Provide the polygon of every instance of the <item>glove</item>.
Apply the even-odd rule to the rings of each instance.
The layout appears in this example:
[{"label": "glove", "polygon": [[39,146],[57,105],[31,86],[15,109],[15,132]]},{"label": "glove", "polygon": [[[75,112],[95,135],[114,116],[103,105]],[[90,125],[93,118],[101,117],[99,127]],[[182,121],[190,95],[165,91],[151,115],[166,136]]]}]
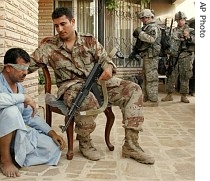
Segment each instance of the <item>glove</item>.
[{"label": "glove", "polygon": [[139,38],[138,37],[141,31],[141,28],[139,27],[135,29],[133,33],[133,35],[135,38]]}]

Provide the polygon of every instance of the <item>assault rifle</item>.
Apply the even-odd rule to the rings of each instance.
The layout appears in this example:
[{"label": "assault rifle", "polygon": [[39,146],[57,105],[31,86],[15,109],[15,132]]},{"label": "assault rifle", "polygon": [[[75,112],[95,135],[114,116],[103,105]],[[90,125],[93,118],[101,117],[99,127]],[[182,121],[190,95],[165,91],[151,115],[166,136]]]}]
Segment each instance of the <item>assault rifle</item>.
[{"label": "assault rifle", "polygon": [[172,18],[170,26],[169,37],[171,36],[171,33],[173,25],[173,20]]},{"label": "assault rifle", "polygon": [[[64,126],[62,125],[58,126],[61,128],[62,132],[65,132],[73,118],[77,110],[78,110],[85,98],[89,93],[91,90],[94,94],[95,93],[100,90],[95,90],[97,89],[97,85],[96,84],[97,80],[100,76],[102,74],[103,70],[100,64],[96,62],[93,68],[87,78],[81,89],[77,95],[68,113],[68,120]],[[116,54],[116,49],[113,49],[108,56],[111,58]],[[100,101],[98,95],[95,94],[100,106]],[[90,110],[89,112],[93,114],[94,111],[96,110]],[[87,115],[83,110],[82,114],[84,115],[85,114]],[[102,84],[102,88],[103,90],[103,86]],[[106,96],[105,94],[104,96]],[[81,115],[81,112],[80,113]]]},{"label": "assault rifle", "polygon": [[102,69],[100,64],[98,63],[96,63],[93,68],[84,84],[79,92],[76,97],[68,113],[69,118],[65,125],[65,126],[60,125],[59,127],[61,128],[62,132],[65,132],[69,125],[73,117],[80,106],[85,98],[89,93],[91,91],[92,85],[96,82],[97,78],[99,78],[102,72]]},{"label": "assault rifle", "polygon": [[142,49],[143,42],[137,37],[136,40],[136,42],[134,46],[133,47],[132,51],[129,56],[129,58],[128,56],[129,60],[133,60],[140,61],[140,56],[139,56],[141,52],[145,51],[146,49],[150,47],[150,46],[149,44],[146,48]]},{"label": "assault rifle", "polygon": [[170,48],[171,47],[170,42],[171,44],[170,39],[170,38],[172,30],[173,23],[173,19],[171,20],[170,29],[168,34],[167,36],[166,30],[165,28],[161,28],[161,43],[160,41],[161,45],[161,48],[159,56],[162,57],[167,57],[167,52]]},{"label": "assault rifle", "polygon": [[[169,57],[168,62],[168,68],[166,70],[166,75],[167,77],[172,74],[172,72],[176,66],[177,63],[180,55],[183,51],[183,47],[182,49],[184,42],[185,41],[181,41],[181,42],[178,49],[178,56],[175,58],[172,56]],[[175,63],[174,61],[175,59]]]},{"label": "assault rifle", "polygon": [[139,37],[139,31],[141,31],[140,27],[138,27],[135,31],[134,29],[133,35],[134,39],[135,37],[136,39],[135,45],[134,45],[131,53],[128,58],[130,59],[128,60],[135,60],[140,61],[140,59],[138,55],[139,55],[141,51],[140,50],[141,46],[142,48],[142,42],[139,38],[138,35]]}]

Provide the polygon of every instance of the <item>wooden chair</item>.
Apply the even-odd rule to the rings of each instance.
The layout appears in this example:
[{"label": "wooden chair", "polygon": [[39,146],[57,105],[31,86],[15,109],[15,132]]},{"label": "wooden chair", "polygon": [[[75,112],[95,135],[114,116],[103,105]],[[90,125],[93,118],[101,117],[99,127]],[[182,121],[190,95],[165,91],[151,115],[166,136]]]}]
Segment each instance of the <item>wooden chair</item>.
[{"label": "wooden chair", "polygon": [[[104,112],[106,116],[107,120],[105,128],[105,141],[110,151],[112,151],[114,150],[114,146],[110,143],[110,132],[114,122],[115,118],[114,114],[113,114],[111,106],[107,106],[107,107]],[[72,121],[68,127],[66,131],[67,136],[68,150],[66,155],[68,160],[72,160],[73,158],[73,141],[74,135],[73,137],[74,131],[74,121]],[[51,127],[52,123],[52,112],[66,116],[65,117],[65,124],[68,120],[68,115],[64,114],[59,108],[55,106],[51,106],[47,104],[46,105],[46,121]],[[45,93],[47,93],[51,94],[51,77],[47,66],[46,65],[42,67],[43,73],[45,80]],[[63,102],[64,101],[58,101],[59,104],[61,104],[66,107]]]}]

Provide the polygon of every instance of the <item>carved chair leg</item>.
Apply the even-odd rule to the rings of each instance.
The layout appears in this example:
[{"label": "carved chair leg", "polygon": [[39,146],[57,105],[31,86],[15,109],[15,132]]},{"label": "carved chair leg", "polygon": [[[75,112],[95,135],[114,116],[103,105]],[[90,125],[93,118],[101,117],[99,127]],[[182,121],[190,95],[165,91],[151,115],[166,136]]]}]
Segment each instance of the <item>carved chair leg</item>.
[{"label": "carved chair leg", "polygon": [[45,112],[45,108],[43,106],[39,105],[39,110],[41,108],[43,113],[43,117],[45,120],[46,117]]},{"label": "carved chair leg", "polygon": [[[74,129],[74,121],[71,121],[71,122],[68,127],[66,131],[67,137],[68,150],[66,155],[68,160],[72,160],[73,158],[73,145],[74,141],[73,143]],[[65,124],[68,120],[68,116],[66,116],[65,119]]]},{"label": "carved chair leg", "polygon": [[114,113],[112,111],[111,105],[110,107],[107,107],[104,112],[107,118],[107,120],[105,130],[105,140],[108,147],[110,151],[113,151],[114,150],[114,146],[111,144],[110,139],[110,132],[114,122],[115,118]]},{"label": "carved chair leg", "polygon": [[50,106],[48,105],[46,105],[46,120],[47,124],[51,127],[52,121],[52,113],[50,109]]}]

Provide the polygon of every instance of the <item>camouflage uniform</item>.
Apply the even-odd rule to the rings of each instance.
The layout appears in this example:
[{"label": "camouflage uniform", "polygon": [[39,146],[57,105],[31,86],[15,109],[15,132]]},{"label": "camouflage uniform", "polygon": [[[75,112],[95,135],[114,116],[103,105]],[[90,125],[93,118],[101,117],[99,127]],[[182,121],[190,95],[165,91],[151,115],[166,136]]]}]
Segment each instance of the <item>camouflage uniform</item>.
[{"label": "camouflage uniform", "polygon": [[[194,33],[194,29],[189,27],[186,23],[183,27],[179,27],[179,26],[175,27],[172,31],[171,42],[170,59],[173,63],[171,64],[175,65],[171,74],[167,76],[166,90],[168,94],[165,98],[162,99],[162,101],[173,101],[172,94],[175,90],[175,86],[177,82],[179,76],[180,88],[179,92],[181,93],[181,102],[189,103],[189,101],[186,97],[186,96],[189,92],[189,80],[192,76],[193,75],[192,70],[192,52],[194,52],[194,46],[195,40]],[[190,39],[188,39],[185,41],[181,41],[180,37],[183,37],[183,33],[184,31],[188,31],[190,35]],[[186,18],[182,13],[181,16],[184,16],[183,18]]]},{"label": "camouflage uniform", "polygon": [[154,20],[153,20],[143,25],[141,33],[140,31],[139,37],[142,43],[141,48],[142,46],[141,56],[143,59],[143,83],[142,88],[144,96],[144,101],[158,102],[158,80],[159,82],[158,75],[158,63],[160,48],[160,30]]},{"label": "camouflage uniform", "polygon": [[[39,68],[39,63],[43,63],[49,65],[53,68],[58,88],[58,98],[63,99],[65,104],[69,107],[71,106],[72,102],[78,93],[85,79],[89,74],[93,67],[95,62],[99,62],[104,70],[109,63],[113,66],[113,71],[116,72],[116,66],[108,56],[105,50],[99,42],[90,34],[82,34],[76,32],[77,39],[71,51],[66,48],[64,42],[57,36],[46,38],[42,41],[40,46],[35,50],[31,56],[31,64],[28,71],[33,72]],[[123,128],[138,132],[141,128],[142,124],[144,120],[142,104],[143,100],[142,93],[140,86],[130,81],[123,80],[114,76],[106,82],[109,102],[115,106],[119,106],[123,115]],[[75,115],[75,131],[81,139],[89,138],[84,143],[80,142],[81,149],[90,139],[90,135],[94,130],[96,126],[95,120],[96,116],[87,116]],[[97,100],[92,92],[90,92],[81,105],[80,111],[95,109],[99,106]],[[85,156],[92,160],[98,160],[98,156],[90,155],[91,156]]]}]

